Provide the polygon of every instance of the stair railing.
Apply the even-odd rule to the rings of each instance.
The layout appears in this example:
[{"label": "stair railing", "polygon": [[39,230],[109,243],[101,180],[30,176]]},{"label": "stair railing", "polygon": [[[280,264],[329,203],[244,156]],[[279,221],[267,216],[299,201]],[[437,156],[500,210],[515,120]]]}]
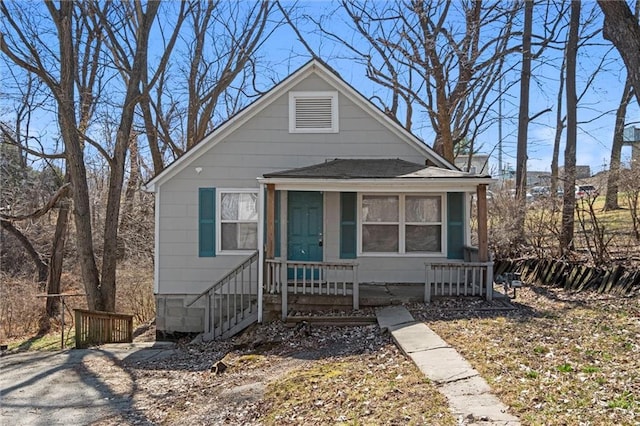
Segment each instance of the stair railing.
[{"label": "stair railing", "polygon": [[[258,251],[255,251],[228,273],[217,281],[187,305],[188,308],[201,298],[205,297],[204,334],[204,341],[232,335],[235,328],[248,326],[257,319],[258,279]],[[237,328],[236,333],[242,330]]]}]

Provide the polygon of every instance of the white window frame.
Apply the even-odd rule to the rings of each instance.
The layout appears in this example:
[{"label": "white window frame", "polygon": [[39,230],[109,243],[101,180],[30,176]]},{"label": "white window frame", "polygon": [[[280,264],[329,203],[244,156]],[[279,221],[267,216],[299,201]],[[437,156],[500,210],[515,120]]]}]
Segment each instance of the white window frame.
[{"label": "white window frame", "polygon": [[[247,250],[223,250],[222,247],[222,194],[237,194],[248,193],[256,195],[256,203],[261,203],[260,202],[259,191],[255,189],[249,189],[245,188],[239,189],[228,189],[218,189],[216,192],[216,253],[221,255],[230,254],[249,254],[254,252],[258,248]],[[259,232],[260,214],[259,204],[255,207],[257,207],[258,216],[255,222],[257,226],[257,232]],[[255,223],[252,221],[224,221],[224,223]],[[259,242],[259,238],[257,238],[257,243]]]},{"label": "white window frame", "polygon": [[[446,243],[447,239],[446,232],[446,194],[441,192],[435,193],[424,192],[408,193],[392,193],[366,192],[358,194],[358,239],[357,243],[358,247],[358,256],[383,257],[439,257],[446,256]],[[364,233],[362,228],[365,224],[362,216],[363,198],[366,196],[398,196],[398,202],[399,226],[398,248],[398,252],[363,252],[363,237]],[[441,221],[420,223],[420,225],[439,225],[441,228],[441,251],[437,252],[406,252],[405,248],[406,244],[406,225],[416,224],[413,222],[407,222],[405,216],[406,196],[416,196],[439,197],[441,210],[440,215]],[[375,224],[394,224],[390,222],[377,222]],[[373,224],[372,222],[366,224]]]},{"label": "white window frame", "polygon": [[[289,93],[289,133],[339,133],[338,95],[338,91],[293,91]],[[296,99],[313,99],[315,98],[331,98],[331,118],[332,126],[329,128],[296,128]]]}]

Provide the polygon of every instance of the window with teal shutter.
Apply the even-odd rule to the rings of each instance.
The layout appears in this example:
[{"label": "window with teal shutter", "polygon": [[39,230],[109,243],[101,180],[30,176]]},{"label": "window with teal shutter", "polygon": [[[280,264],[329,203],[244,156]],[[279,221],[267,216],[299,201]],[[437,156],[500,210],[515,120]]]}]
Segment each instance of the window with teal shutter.
[{"label": "window with teal shutter", "polygon": [[447,258],[452,259],[464,259],[464,244],[465,240],[464,229],[465,207],[464,202],[464,193],[447,193]]},{"label": "window with teal shutter", "polygon": [[357,250],[357,194],[352,192],[342,192],[340,195],[340,259],[355,259],[357,256],[356,250]]},{"label": "window with teal shutter", "polygon": [[199,257],[215,257],[216,237],[216,226],[215,222],[216,214],[216,192],[215,188],[199,188]]}]

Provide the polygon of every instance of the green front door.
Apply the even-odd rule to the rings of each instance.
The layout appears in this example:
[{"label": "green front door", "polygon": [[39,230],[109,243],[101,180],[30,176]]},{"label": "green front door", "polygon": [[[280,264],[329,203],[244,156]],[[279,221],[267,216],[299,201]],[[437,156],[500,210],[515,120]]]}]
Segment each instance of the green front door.
[{"label": "green front door", "polygon": [[288,260],[297,261],[323,261],[323,194],[320,192],[293,192],[288,192],[288,203],[287,252]]}]

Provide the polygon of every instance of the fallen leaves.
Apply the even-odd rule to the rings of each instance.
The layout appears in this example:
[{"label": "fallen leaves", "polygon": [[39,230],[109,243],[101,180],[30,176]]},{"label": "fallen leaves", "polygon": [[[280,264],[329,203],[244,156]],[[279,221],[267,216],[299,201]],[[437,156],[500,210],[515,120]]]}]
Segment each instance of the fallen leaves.
[{"label": "fallen leaves", "polygon": [[499,397],[520,416],[524,424],[637,424],[640,420],[640,324],[638,317],[640,298],[623,298],[587,293],[566,293],[560,289],[533,286],[520,290],[516,302],[517,310],[506,312],[469,312],[466,317],[456,312],[413,312],[427,322],[429,326],[454,347],[485,377]]},{"label": "fallen leaves", "polygon": [[[267,425],[330,424],[455,424],[446,401],[376,325],[351,327],[315,326],[304,323],[292,328],[276,322],[256,326],[232,341],[182,345],[172,358],[131,365],[121,364],[134,384],[132,411],[102,424],[263,424]],[[423,320],[443,338],[462,353],[490,384],[495,392],[525,424],[637,424],[640,420],[640,298],[621,298],[588,293],[570,294],[558,289],[531,286],[519,290],[514,310],[500,301],[489,302],[479,299],[436,299],[430,305],[418,304],[408,306],[416,319]],[[229,368],[218,375],[211,372],[211,367],[221,360]]]}]

